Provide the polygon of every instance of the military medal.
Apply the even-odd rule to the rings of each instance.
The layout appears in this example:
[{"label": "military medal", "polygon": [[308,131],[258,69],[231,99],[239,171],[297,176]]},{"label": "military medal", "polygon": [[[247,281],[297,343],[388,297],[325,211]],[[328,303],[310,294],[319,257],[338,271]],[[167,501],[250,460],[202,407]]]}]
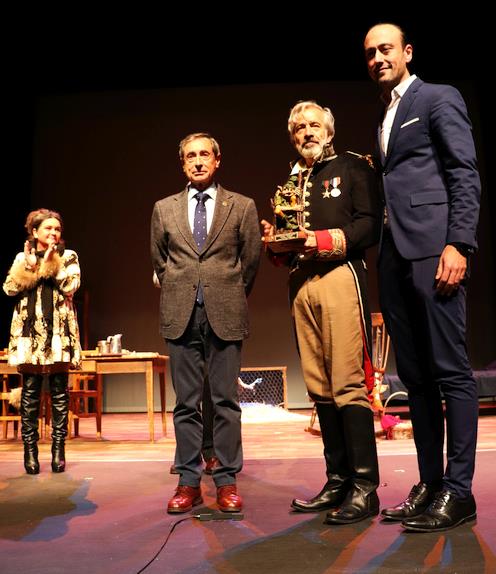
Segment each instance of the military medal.
[{"label": "military medal", "polygon": [[335,198],[340,196],[341,195],[341,191],[338,187],[341,181],[341,177],[333,177],[331,181],[332,189],[330,193],[331,196]]},{"label": "military medal", "polygon": [[325,190],[322,194],[323,198],[329,198],[330,196],[329,187],[330,183],[329,180],[325,180],[324,179],[323,184]]}]

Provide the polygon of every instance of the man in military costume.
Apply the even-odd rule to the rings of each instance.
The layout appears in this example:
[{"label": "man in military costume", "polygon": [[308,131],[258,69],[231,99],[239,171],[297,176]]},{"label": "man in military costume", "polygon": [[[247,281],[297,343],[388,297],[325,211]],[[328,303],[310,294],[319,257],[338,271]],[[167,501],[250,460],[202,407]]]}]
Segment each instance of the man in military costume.
[{"label": "man in military costume", "polygon": [[[363,258],[365,249],[377,242],[380,222],[380,205],[375,173],[365,158],[349,152],[337,156],[333,149],[334,121],[331,111],[312,101],[299,102],[290,112],[288,127],[290,138],[301,158],[292,166],[290,181],[298,187],[304,202],[304,221],[300,228],[306,239],[301,251],[271,254],[272,259],[277,265],[286,264],[290,267],[289,284],[291,306],[304,378],[310,399],[315,402],[321,427],[328,480],[319,494],[309,500],[293,499],[292,504],[294,511],[313,512],[329,509],[325,522],[339,524],[356,522],[379,513],[379,502],[376,492],[379,481],[373,417],[368,395],[374,381],[370,361],[370,316],[366,293],[366,270]],[[263,220],[264,238],[270,254],[271,236],[284,231],[284,219],[276,214],[276,227]]]}]

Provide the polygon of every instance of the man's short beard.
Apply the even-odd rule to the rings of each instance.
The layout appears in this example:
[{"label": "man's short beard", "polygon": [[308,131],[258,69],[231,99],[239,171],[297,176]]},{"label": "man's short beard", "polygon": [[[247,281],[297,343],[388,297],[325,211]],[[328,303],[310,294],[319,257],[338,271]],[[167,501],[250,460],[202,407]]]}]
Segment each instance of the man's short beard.
[{"label": "man's short beard", "polygon": [[315,144],[308,148],[302,147],[300,153],[303,158],[315,160],[322,156],[323,151],[323,147],[319,142],[318,144],[314,143]]}]

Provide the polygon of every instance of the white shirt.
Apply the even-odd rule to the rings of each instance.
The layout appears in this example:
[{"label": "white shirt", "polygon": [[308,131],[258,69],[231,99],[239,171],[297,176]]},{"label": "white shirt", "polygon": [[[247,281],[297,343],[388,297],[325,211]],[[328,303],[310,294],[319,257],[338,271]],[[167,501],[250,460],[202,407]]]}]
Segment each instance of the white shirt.
[{"label": "white shirt", "polygon": [[401,99],[410,85],[418,77],[414,74],[393,88],[391,92],[391,99],[385,114],[381,129],[381,148],[385,155],[387,154],[387,149],[392,128],[397,110]]},{"label": "white shirt", "polygon": [[[209,198],[205,201],[207,225],[207,235],[209,231],[213,220],[217,190],[214,182],[208,188],[204,190],[204,193],[208,194]],[[194,228],[194,220],[195,210],[198,202],[196,198],[194,197],[199,191],[189,184],[188,197],[188,218],[191,230],[192,232]]]}]

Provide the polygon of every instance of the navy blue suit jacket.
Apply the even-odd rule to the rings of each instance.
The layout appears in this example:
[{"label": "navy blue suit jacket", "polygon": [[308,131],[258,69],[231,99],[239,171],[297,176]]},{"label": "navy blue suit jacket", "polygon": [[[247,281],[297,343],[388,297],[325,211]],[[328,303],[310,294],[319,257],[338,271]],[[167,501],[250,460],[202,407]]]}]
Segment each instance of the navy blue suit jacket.
[{"label": "navy blue suit jacket", "polygon": [[478,220],[480,199],[480,180],[477,169],[475,149],[466,107],[460,93],[451,86],[425,83],[417,78],[411,84],[401,99],[394,121],[388,145],[387,156],[379,152],[383,175],[383,187],[390,225],[395,244],[402,257],[411,260],[440,255],[446,244],[457,242],[476,248],[476,228]]}]

